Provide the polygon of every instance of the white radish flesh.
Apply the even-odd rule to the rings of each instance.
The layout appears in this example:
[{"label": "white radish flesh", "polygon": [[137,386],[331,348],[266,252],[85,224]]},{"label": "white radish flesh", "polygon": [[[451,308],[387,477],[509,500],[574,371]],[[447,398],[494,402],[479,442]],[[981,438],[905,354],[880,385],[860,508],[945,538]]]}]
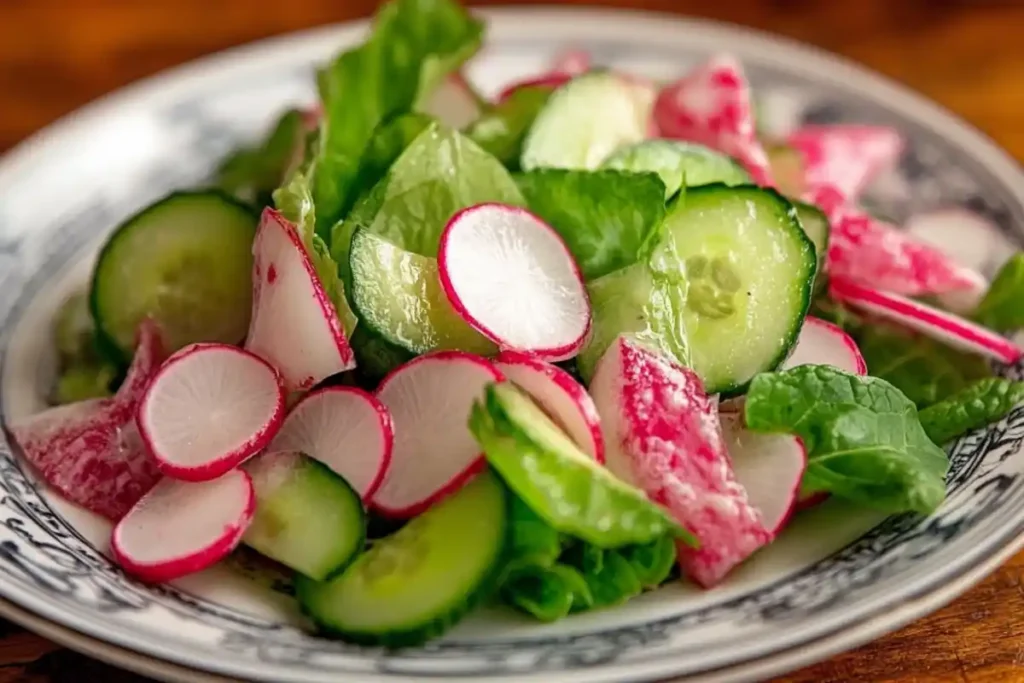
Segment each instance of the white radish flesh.
[{"label": "white radish flesh", "polygon": [[463,129],[478,118],[481,112],[481,106],[464,77],[458,73],[446,77],[430,97],[428,102],[424,108],[424,112],[436,118],[446,125],[459,130]]},{"label": "white radish flesh", "polygon": [[782,366],[783,370],[803,365],[828,365],[852,374],[863,375],[867,374],[867,366],[854,340],[836,325],[820,319],[807,316],[792,353]]}]

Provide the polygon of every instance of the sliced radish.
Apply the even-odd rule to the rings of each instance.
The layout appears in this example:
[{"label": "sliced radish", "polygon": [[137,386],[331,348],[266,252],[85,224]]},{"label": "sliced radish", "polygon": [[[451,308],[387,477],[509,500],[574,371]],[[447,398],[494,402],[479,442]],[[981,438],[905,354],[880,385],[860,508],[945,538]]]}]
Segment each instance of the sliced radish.
[{"label": "sliced radish", "polygon": [[242,470],[232,470],[220,478],[200,483],[188,483],[165,478],[146,494],[114,528],[111,540],[111,549],[116,560],[127,572],[149,582],[165,582],[205,569],[222,559],[238,546],[255,512],[255,492],[250,476]]},{"label": "sliced radish", "polygon": [[450,221],[441,237],[438,260],[441,283],[455,310],[473,327],[503,348],[528,351],[547,360],[561,360],[573,357],[584,343],[590,328],[591,316],[589,299],[578,267],[564,242],[554,229],[524,209],[488,202],[459,211]]},{"label": "sliced radish", "polygon": [[590,70],[592,66],[592,58],[589,52],[583,49],[577,48],[570,48],[561,52],[555,56],[551,69],[552,73],[559,73],[574,76],[583,74]]},{"label": "sliced radish", "polygon": [[529,355],[506,350],[497,357],[495,364],[508,380],[512,381],[530,395],[547,414],[586,452],[598,462],[604,463],[604,444],[598,413],[591,397],[586,391],[571,375],[560,368]]},{"label": "sliced radish", "polygon": [[499,103],[507,98],[514,92],[523,87],[546,87],[554,90],[568,82],[573,78],[590,70],[591,64],[591,58],[588,52],[576,49],[571,49],[560,53],[554,60],[552,67],[548,72],[513,83],[503,89],[496,98]]},{"label": "sliced radish", "polygon": [[387,516],[405,518],[415,516],[446,495],[455,491],[482,469],[485,463],[477,443],[468,428],[468,416],[473,402],[482,397],[488,383],[504,380],[504,375],[492,364],[483,358],[459,351],[438,351],[418,357],[396,369],[382,381],[376,395],[391,413],[395,428],[395,436],[392,461],[379,488],[372,498],[373,505]]},{"label": "sliced radish", "polygon": [[863,357],[853,339],[837,326],[829,322],[807,315],[792,353],[783,365],[783,370],[803,365],[829,365],[850,373],[860,375],[867,375],[867,367]]},{"label": "sliced radish", "polygon": [[977,354],[1008,364],[1014,364],[1020,359],[1024,351],[1009,339],[963,318],[895,294],[880,291],[839,279],[831,279],[830,291],[833,298],[884,319],[890,320],[937,340],[951,347]]},{"label": "sliced radish", "polygon": [[663,88],[655,101],[653,113],[655,124],[660,136],[694,142],[710,147],[739,160],[758,183],[764,185],[772,185],[769,161],[764,149],[757,138],[749,85],[738,61],[730,55],[716,55],[693,70],[682,79]]},{"label": "sliced radish", "polygon": [[275,210],[265,209],[254,243],[253,310],[246,348],[269,362],[282,373],[287,391],[303,391],[329,376],[353,368],[355,363],[353,354],[333,304],[321,285],[311,261],[294,226]]},{"label": "sliced radish", "polygon": [[759,511],[764,524],[773,538],[779,533],[795,510],[797,503],[801,481],[807,465],[807,454],[803,443],[798,437],[784,434],[762,434],[747,430],[738,415],[722,418],[723,434],[736,478],[746,491],[750,504]]},{"label": "sliced radish", "polygon": [[68,500],[110,520],[120,519],[160,478],[159,470],[147,452],[135,426],[134,416],[145,390],[164,357],[164,348],[156,324],[148,320],[140,326],[136,351],[124,382],[112,398],[91,400],[50,409],[11,424],[9,429],[28,462],[37,469],[44,480]]},{"label": "sliced radish", "polygon": [[895,164],[903,150],[903,140],[898,131],[889,127],[861,125],[821,125],[802,127],[788,136],[787,144],[798,153],[802,162],[804,187],[810,190],[824,186],[832,186],[848,201],[855,200],[875,177]]},{"label": "sliced radish", "polygon": [[430,97],[429,101],[424,108],[424,112],[436,118],[450,127],[457,129],[462,129],[477,119],[481,112],[481,106],[471,87],[461,73],[454,73],[445,78]]},{"label": "sliced radish", "polygon": [[620,336],[602,357],[589,388],[601,417],[606,447],[606,464],[614,474],[644,490],[651,499],[667,508],[701,542],[698,550],[678,543],[678,559],[685,573],[702,586],[710,587],[721,581],[730,570],[771,539],[771,534],[734,473],[722,435],[715,401],[706,396],[698,375]]},{"label": "sliced radish", "polygon": [[325,464],[347,481],[363,500],[369,500],[378,489],[383,480],[392,456],[394,431],[390,412],[378,398],[356,387],[332,386],[316,390],[304,396],[290,411],[277,435],[268,447],[268,451],[299,451]]},{"label": "sliced radish", "polygon": [[162,366],[151,383],[139,407],[137,420],[140,434],[161,471],[168,476],[187,481],[205,481],[217,478],[240,464],[266,446],[281,427],[285,410],[285,395],[278,372],[265,361],[250,352],[225,344],[201,343],[182,348]]}]

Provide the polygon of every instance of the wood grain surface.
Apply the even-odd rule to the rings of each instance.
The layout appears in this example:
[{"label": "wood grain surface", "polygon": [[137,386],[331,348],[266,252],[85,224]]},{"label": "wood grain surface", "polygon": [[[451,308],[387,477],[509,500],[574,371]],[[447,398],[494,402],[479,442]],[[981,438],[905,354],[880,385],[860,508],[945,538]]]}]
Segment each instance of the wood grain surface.
[{"label": "wood grain surface", "polygon": [[[147,75],[217,50],[272,35],[371,14],[376,3],[365,0],[0,0],[0,151],[93,99]],[[1024,159],[1024,0],[637,0],[600,0],[578,4],[626,6],[714,18],[770,30],[853,58],[924,93],[981,128],[1018,159]],[[1024,553],[1016,557],[975,588],[937,613],[864,647],[777,680],[789,683],[855,682],[1024,681]],[[38,683],[122,682],[145,680],[95,662],[0,621],[0,683],[23,681]]]}]

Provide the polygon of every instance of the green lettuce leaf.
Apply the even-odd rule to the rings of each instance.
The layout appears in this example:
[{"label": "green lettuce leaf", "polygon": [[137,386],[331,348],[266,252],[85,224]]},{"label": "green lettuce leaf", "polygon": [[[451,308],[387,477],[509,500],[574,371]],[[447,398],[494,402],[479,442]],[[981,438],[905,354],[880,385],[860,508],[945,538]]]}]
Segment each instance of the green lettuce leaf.
[{"label": "green lettuce leaf", "polygon": [[732,158],[700,145],[674,140],[654,139],[640,142],[619,149],[603,162],[602,167],[637,172],[656,172],[664,183],[666,197],[674,195],[683,187],[693,187],[714,183],[733,185],[745,184],[753,182],[748,172]]},{"label": "green lettuce leaf", "polygon": [[672,538],[665,536],[651,543],[640,545],[632,545],[619,549],[619,553],[629,564],[640,583],[643,587],[649,589],[661,585],[669,576],[676,562],[677,556],[677,547]]},{"label": "green lettuce leaf", "polygon": [[105,398],[113,395],[112,385],[118,377],[118,369],[112,364],[101,361],[72,365],[62,370],[58,378],[52,397],[53,402],[58,405],[68,404],[95,398]]},{"label": "green lettuce leaf", "polygon": [[271,194],[284,180],[296,158],[296,150],[306,132],[302,113],[296,109],[291,109],[282,114],[265,139],[255,146],[239,149],[222,162],[217,172],[217,186],[244,201],[262,206],[271,204]]},{"label": "green lettuce leaf", "polygon": [[[601,550],[589,544],[579,544],[568,547],[561,561],[577,570],[585,580],[593,601],[586,608],[611,606],[625,602],[642,592],[643,586],[631,563],[617,550]],[[582,610],[574,608],[574,612]]]},{"label": "green lettuce leaf", "polygon": [[1024,401],[1024,382],[994,377],[981,380],[919,412],[920,421],[926,433],[937,444],[945,444],[966,433],[1000,419]]},{"label": "green lettuce leaf", "polygon": [[499,592],[501,600],[527,613],[544,622],[551,622],[565,617],[572,611],[579,611],[587,609],[594,604],[587,581],[576,570],[569,566],[558,564],[547,566],[533,564],[514,568],[502,585]]},{"label": "green lettuce leaf", "polygon": [[515,564],[535,564],[543,566],[549,566],[555,563],[562,551],[560,534],[540,517],[517,496],[513,496],[513,503],[511,507],[511,546],[509,551]]},{"label": "green lettuce leaf", "polygon": [[893,385],[879,378],[854,376],[827,366],[806,365],[782,372],[760,374],[752,380],[745,404],[746,423],[754,431],[791,433],[800,436],[808,450],[809,460],[803,483],[804,493],[822,491],[891,513],[910,511],[928,514],[941,504],[945,496],[944,478],[948,467],[948,459],[944,451],[933,443],[922,427],[915,404]]},{"label": "green lettuce leaf", "polygon": [[504,100],[485,110],[477,120],[467,128],[466,134],[480,146],[500,160],[507,168],[514,169],[518,168],[524,138],[537,115],[546,103],[552,92],[550,88],[538,86],[525,86],[517,89]]},{"label": "green lettuce leaf", "polygon": [[546,169],[521,174],[516,179],[530,209],[559,232],[577,261],[585,280],[592,280],[638,262],[642,247],[661,222],[665,214],[665,186],[657,174],[613,170],[585,171]]},{"label": "green lettuce leaf", "polygon": [[1024,328],[1024,256],[1024,252],[1018,252],[1003,265],[975,312],[974,317],[982,325],[1000,331],[1009,331]]}]

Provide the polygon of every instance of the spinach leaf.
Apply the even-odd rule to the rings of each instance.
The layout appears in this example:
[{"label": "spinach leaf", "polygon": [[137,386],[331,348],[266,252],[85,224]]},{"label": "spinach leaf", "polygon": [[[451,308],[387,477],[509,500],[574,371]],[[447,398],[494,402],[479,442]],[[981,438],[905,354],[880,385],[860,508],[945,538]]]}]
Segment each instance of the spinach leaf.
[{"label": "spinach leaf", "polygon": [[942,445],[972,430],[982,427],[1003,417],[1024,401],[1024,382],[994,377],[981,380],[951,396],[921,411],[919,417],[924,430],[935,443]]},{"label": "spinach leaf", "polygon": [[1018,252],[1003,265],[974,314],[975,319],[984,326],[1001,331],[1008,331],[1024,328],[1024,256],[1024,252]]},{"label": "spinach leaf", "polygon": [[291,109],[282,114],[265,139],[255,146],[242,148],[223,160],[217,172],[217,186],[244,201],[260,206],[271,204],[271,194],[284,180],[296,158],[296,154],[306,132],[302,113],[296,109]]},{"label": "spinach leaf", "polygon": [[525,86],[517,89],[505,99],[483,112],[481,116],[467,128],[466,134],[484,149],[499,159],[507,168],[517,169],[524,139],[536,116],[546,103],[552,92],[550,88],[539,86]]}]

